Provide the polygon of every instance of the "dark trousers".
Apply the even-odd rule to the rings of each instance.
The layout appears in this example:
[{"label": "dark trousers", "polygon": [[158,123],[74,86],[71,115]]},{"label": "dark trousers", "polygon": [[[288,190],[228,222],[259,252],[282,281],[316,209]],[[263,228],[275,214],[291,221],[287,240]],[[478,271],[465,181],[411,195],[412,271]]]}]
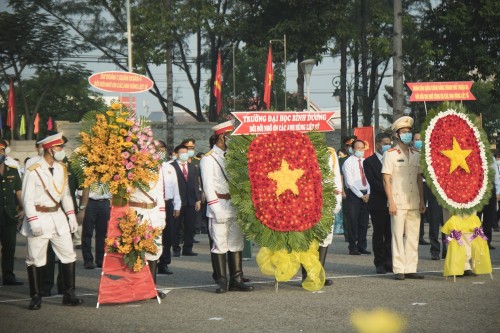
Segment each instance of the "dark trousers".
[{"label": "dark trousers", "polygon": [[0,233],[1,253],[2,257],[1,260],[2,278],[4,282],[15,280],[14,269],[14,258],[16,245],[16,241],[17,221],[11,219],[6,215],[3,209],[0,212],[0,217],[2,221],[0,223]]},{"label": "dark trousers", "polygon": [[163,251],[161,256],[159,260],[158,267],[163,268],[167,267],[171,262],[171,250],[173,242],[174,218],[174,211],[173,200],[169,200],[165,201],[166,213],[166,226],[163,230],[162,237]]},{"label": "dark trousers", "polygon": [[175,219],[174,224],[174,228],[173,235],[174,233],[173,251],[179,253],[180,251],[180,243],[179,230],[180,226],[183,226],[183,252],[188,252],[192,251],[193,244],[194,238],[194,229],[196,221],[196,215],[195,206],[182,206],[179,217]]},{"label": "dark trousers", "polygon": [[426,184],[424,188],[426,194],[427,202],[427,207],[426,216],[429,226],[430,253],[436,255],[440,255],[440,248],[439,237],[443,243],[443,252],[446,252],[446,246],[443,241],[446,237],[445,235],[440,233],[440,227],[444,224],[442,207],[438,203],[436,198],[430,189]]},{"label": "dark trousers", "polygon": [[347,206],[347,211],[346,215],[348,216],[349,230],[348,234],[349,248],[350,251],[362,250],[366,250],[367,246],[367,241],[366,237],[369,218],[368,207],[367,203],[364,203],[362,199],[357,197],[351,190],[348,190],[346,202]]},{"label": "dark trousers", "polygon": [[372,243],[372,247],[374,255],[374,263],[375,267],[391,268],[392,266],[391,237],[392,239],[391,228],[391,222],[388,209],[383,210],[370,210],[369,214],[370,214],[373,227]]},{"label": "dark trousers", "polygon": [[482,212],[478,213],[478,216],[482,217],[482,227],[485,235],[488,239],[488,243],[490,243],[492,239],[492,230],[496,216],[496,204],[497,206],[495,187],[493,186],[491,197],[487,205],[484,206]]},{"label": "dark trousers", "polygon": [[93,262],[94,258],[92,252],[92,239],[95,228],[95,261],[98,266],[102,265],[104,253],[105,253],[105,238],[106,238],[108,222],[110,217],[110,204],[109,200],[94,200],[90,199],[86,208],[85,215],[82,227],[82,252],[84,263]]}]

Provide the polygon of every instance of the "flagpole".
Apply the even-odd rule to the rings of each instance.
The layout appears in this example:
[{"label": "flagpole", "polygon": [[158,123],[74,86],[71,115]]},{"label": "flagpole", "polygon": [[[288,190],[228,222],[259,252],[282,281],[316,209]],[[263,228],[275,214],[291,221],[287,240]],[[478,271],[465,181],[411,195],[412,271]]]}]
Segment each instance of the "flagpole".
[{"label": "flagpole", "polygon": [[235,62],[235,45],[233,42],[232,46],[233,66],[233,111],[236,111],[236,81]]},{"label": "flagpole", "polygon": [[273,39],[269,40],[270,43],[275,42],[279,42],[283,45],[284,49],[284,91],[285,95],[284,106],[285,111],[287,111],[287,90],[286,85],[287,77],[286,73],[287,59],[287,48],[286,39],[286,35],[287,34],[283,35],[283,40],[279,39]]}]

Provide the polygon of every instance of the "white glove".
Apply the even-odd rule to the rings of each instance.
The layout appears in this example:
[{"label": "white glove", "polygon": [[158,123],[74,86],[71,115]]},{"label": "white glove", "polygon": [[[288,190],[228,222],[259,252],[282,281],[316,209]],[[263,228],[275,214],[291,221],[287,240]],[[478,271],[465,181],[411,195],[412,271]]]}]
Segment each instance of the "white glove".
[{"label": "white glove", "polygon": [[33,236],[36,237],[43,235],[43,231],[41,226],[39,222],[35,221],[33,221],[29,223]]},{"label": "white glove", "polygon": [[69,217],[69,221],[70,233],[75,233],[78,229],[78,224],[74,215],[71,215],[70,219]]}]

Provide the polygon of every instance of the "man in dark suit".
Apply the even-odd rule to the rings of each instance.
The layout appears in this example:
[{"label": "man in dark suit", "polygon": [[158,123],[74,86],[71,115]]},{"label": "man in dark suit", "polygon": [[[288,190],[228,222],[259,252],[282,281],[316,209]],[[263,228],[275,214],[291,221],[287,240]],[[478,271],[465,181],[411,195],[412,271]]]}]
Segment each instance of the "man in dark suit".
[{"label": "man in dark suit", "polygon": [[187,256],[194,256],[198,255],[192,250],[194,238],[194,229],[196,221],[196,212],[200,210],[201,204],[200,186],[198,173],[192,163],[188,163],[189,156],[188,149],[185,145],[178,145],[174,150],[178,157],[176,161],[172,163],[177,175],[180,196],[182,204],[179,216],[175,219],[173,232],[174,236],[173,251],[175,257],[179,257],[181,253],[180,242],[178,234],[179,227],[182,225],[184,229],[183,235],[184,235],[182,255]]},{"label": "man in dark suit", "polygon": [[374,263],[377,274],[383,274],[392,271],[391,236],[391,222],[387,204],[387,197],[383,186],[382,169],[382,160],[384,152],[391,148],[391,137],[386,133],[378,133],[375,139],[375,146],[376,150],[374,154],[364,160],[363,164],[366,177],[370,185],[371,193],[368,203],[368,208],[373,226],[372,247],[374,254]]}]

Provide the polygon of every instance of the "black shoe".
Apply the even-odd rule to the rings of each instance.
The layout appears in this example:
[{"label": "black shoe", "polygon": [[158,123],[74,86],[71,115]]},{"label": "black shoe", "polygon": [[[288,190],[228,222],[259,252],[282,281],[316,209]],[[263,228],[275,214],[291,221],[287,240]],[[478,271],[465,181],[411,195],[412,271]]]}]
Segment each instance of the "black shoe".
[{"label": "black shoe", "polygon": [[163,267],[163,266],[158,268],[158,274],[172,275],[174,273],[170,270],[169,270],[168,266]]},{"label": "black shoe", "polygon": [[180,257],[181,255],[179,250],[179,252],[175,251],[173,253],[174,258],[175,257]]},{"label": "black shoe", "polygon": [[404,274],[405,278],[412,279],[424,279],[424,276],[420,274],[414,273],[406,273],[408,274]]},{"label": "black shoe", "polygon": [[98,264],[96,264],[96,267],[102,269],[102,263]]},{"label": "black shoe", "polygon": [[80,245],[75,245],[74,248],[77,249],[82,249],[82,246]]},{"label": "black shoe", "polygon": [[446,259],[447,253],[448,252],[444,251],[441,256],[442,259]]},{"label": "black shoe", "polygon": [[93,262],[88,262],[84,263],[84,268],[87,269],[95,269],[95,264],[94,266]]},{"label": "black shoe", "polygon": [[355,250],[351,251],[349,251],[349,255],[361,255],[361,253],[359,251]]},{"label": "black shoe", "polygon": [[40,296],[43,297],[50,297],[51,295],[51,290],[43,290],[41,291],[40,292]]},{"label": "black shoe", "polygon": [[394,280],[405,280],[405,274],[395,274],[394,278],[396,279]]},{"label": "black shoe", "polygon": [[77,298],[75,294],[73,293],[69,293],[71,294],[65,293],[67,294],[64,294],[62,303],[63,305],[76,306],[80,305],[83,303],[83,299]]},{"label": "black shoe", "polygon": [[419,241],[419,245],[429,245],[431,244],[424,239],[420,239]]},{"label": "black shoe", "polygon": [[371,252],[364,249],[358,251],[362,254],[370,255],[371,253]]},{"label": "black shoe", "polygon": [[167,294],[164,292],[160,290],[157,291],[158,296],[160,299],[164,299],[165,298]]},{"label": "black shoe", "polygon": [[332,286],[333,284],[333,280],[329,279],[325,279],[324,286]]},{"label": "black shoe", "polygon": [[440,260],[439,254],[431,254],[431,260]]},{"label": "black shoe", "polygon": [[379,274],[386,274],[387,272],[386,268],[384,267],[376,267],[376,273]]},{"label": "black shoe", "polygon": [[18,286],[23,285],[23,282],[19,281],[15,280],[17,279],[13,279],[11,280],[7,280],[3,282],[3,285],[6,286]]},{"label": "black shoe", "polygon": [[478,275],[474,273],[473,274],[472,270],[465,270],[463,276],[468,277],[474,277]]},{"label": "black shoe", "polygon": [[197,244],[201,242],[197,240],[193,240],[193,243]]},{"label": "black shoe", "polygon": [[489,249],[491,250],[495,250],[496,248],[490,244],[488,244]]},{"label": "black shoe", "polygon": [[37,295],[33,297],[32,298],[29,305],[29,310],[39,310],[41,307],[41,297]]},{"label": "black shoe", "polygon": [[199,254],[191,251],[188,252],[184,252],[183,251],[182,256],[196,256]]}]

